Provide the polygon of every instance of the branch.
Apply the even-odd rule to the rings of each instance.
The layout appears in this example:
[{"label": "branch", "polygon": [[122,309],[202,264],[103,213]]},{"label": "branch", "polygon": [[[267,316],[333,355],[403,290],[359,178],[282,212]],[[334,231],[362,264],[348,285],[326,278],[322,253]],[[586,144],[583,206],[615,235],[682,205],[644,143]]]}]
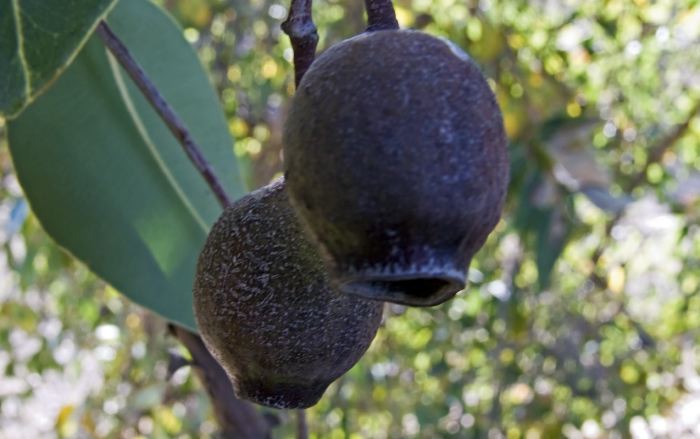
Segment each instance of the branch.
[{"label": "branch", "polygon": [[97,27],[96,32],[100,37],[105,45],[122,66],[163,121],[181,145],[185,152],[196,168],[206,181],[222,206],[230,205],[231,201],[210,165],[204,157],[199,146],[194,140],[182,121],[166,101],[138,63],[134,59],[125,45],[113,32],[103,20]]},{"label": "branch", "polygon": [[[653,147],[649,148],[648,158],[643,169],[630,178],[624,186],[624,191],[629,194],[646,181],[647,172],[650,165],[661,161],[665,153],[681,138],[686,134],[693,119],[700,115],[700,102],[698,102],[683,122],[677,125]],[[590,258],[591,271],[587,279],[600,289],[608,289],[608,281],[596,273],[598,264],[609,243],[613,229],[624,216],[626,211],[622,210],[609,220],[606,225],[605,233],[598,245],[593,251]],[[617,313],[624,315],[634,327],[645,346],[652,347],[656,345],[654,338],[644,329],[643,325],[636,321],[628,311],[625,302],[621,302]]]},{"label": "branch", "polygon": [[397,30],[399,27],[392,1],[390,0],[365,0],[367,15],[368,26],[367,31],[392,30]]},{"label": "branch", "polygon": [[661,161],[665,152],[670,148],[681,138],[685,135],[690,127],[692,120],[700,114],[700,101],[691,111],[685,121],[677,126],[666,136],[660,140],[656,146],[650,148],[647,161],[642,170],[635,174],[625,187],[625,191],[629,193],[645,180],[648,169],[650,165]]},{"label": "branch", "polygon": [[297,439],[308,439],[309,437],[308,425],[306,416],[306,412],[303,408],[297,411]]},{"label": "branch", "polygon": [[[221,429],[220,438],[261,439],[271,438],[272,424],[257,411],[253,405],[237,398],[234,393],[232,385],[226,373],[205,347],[200,336],[170,323],[169,330],[188,350],[192,356],[191,364],[206,389],[212,403],[215,416]],[[223,207],[230,205],[231,201],[210,165],[182,121],[166,101],[143,70],[131,55],[128,49],[111,30],[105,22],[100,22],[96,31],[105,45],[125,70],[179,142],[195,167],[203,177]],[[183,365],[183,360],[175,361],[173,368]]]},{"label": "branch", "polygon": [[318,42],[318,33],[312,17],[312,0],[292,0],[288,17],[281,25],[282,30],[289,36],[294,53],[295,85],[298,86],[302,78],[315,59],[316,50]]},{"label": "branch", "polygon": [[[648,169],[651,164],[659,162],[663,157],[664,153],[676,143],[679,139],[685,135],[690,127],[692,120],[700,114],[700,101],[691,111],[685,121],[677,126],[666,136],[661,139],[654,147],[650,148],[647,161],[643,169],[633,176],[625,186],[624,189],[626,193],[630,193],[640,185],[646,178],[646,174]],[[602,240],[592,254],[591,260],[594,270],[607,244]],[[622,217],[625,212],[619,212],[606,224],[605,239],[609,238],[614,227]]]},{"label": "branch", "polygon": [[195,371],[210,397],[215,415],[221,429],[219,437],[234,439],[265,439],[271,437],[271,427],[269,422],[249,403],[239,399],[235,395],[230,381],[225,372],[208,351],[199,336],[171,323],[169,327],[170,331],[191,353],[193,366]]},{"label": "branch", "polygon": [[[692,120],[700,114],[700,101],[691,111],[683,123],[676,125],[673,130],[661,139],[656,145],[649,149],[648,159],[643,168],[630,179],[624,188],[626,193],[630,193],[646,180],[647,171],[650,165],[661,161],[665,152],[669,149],[681,138],[686,134],[690,127]],[[590,281],[600,288],[605,289],[609,286],[606,279],[600,277],[596,272],[597,266],[607,246],[611,236],[612,230],[622,218],[624,214],[623,210],[610,219],[606,225],[605,235],[593,252],[590,259],[592,269],[588,277]],[[648,346],[655,346],[656,342],[640,323],[635,320],[627,310],[625,305],[621,302],[619,313],[625,315],[636,329],[641,340]]]}]

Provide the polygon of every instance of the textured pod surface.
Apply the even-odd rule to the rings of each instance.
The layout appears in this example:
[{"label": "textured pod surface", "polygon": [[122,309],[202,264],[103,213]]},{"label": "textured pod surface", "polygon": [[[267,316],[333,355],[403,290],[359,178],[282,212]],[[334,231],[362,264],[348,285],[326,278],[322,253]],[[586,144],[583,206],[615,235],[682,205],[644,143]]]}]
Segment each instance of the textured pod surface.
[{"label": "textured pod surface", "polygon": [[311,406],[318,401],[329,384],[351,368],[367,349],[375,335],[381,321],[382,303],[346,295],[330,288],[325,270],[315,247],[308,242],[289,203],[283,182],[278,181],[244,197],[225,210],[213,228],[200,255],[194,288],[194,307],[200,333],[208,348],[228,373],[238,396],[261,404],[279,408],[301,408]]},{"label": "textured pod surface", "polygon": [[476,65],[464,53],[447,41],[414,31],[381,31],[361,35],[335,45],[320,56],[306,73],[293,100],[285,130],[285,170],[290,197],[305,226],[319,244],[333,280],[343,291],[377,299],[419,306],[437,305],[464,288],[468,265],[500,218],[508,177],[508,161],[502,117],[493,93]]}]

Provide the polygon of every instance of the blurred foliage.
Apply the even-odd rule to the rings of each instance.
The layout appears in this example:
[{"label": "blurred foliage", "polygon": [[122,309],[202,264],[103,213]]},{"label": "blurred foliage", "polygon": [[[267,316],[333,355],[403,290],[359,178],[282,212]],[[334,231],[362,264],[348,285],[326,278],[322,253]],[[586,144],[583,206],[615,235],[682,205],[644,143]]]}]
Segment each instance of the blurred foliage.
[{"label": "blurred foliage", "polygon": [[[700,2],[693,0],[492,1],[400,0],[395,2],[401,25],[448,37],[477,59],[498,95],[511,143],[512,172],[510,194],[504,219],[471,266],[469,289],[442,306],[425,310],[388,305],[385,324],[367,355],[308,412],[312,438],[446,437],[545,438],[700,437],[700,49]],[[186,366],[167,380],[170,350],[184,354],[166,334],[164,323],[127,302],[49,242],[22,199],[3,143],[0,153],[3,186],[0,198],[0,436],[31,437],[27,431],[66,437],[201,437],[215,431],[206,397]],[[279,28],[287,6],[276,1],[162,0],[185,28],[185,36],[198,50],[218,90],[251,188],[265,184],[281,170],[281,127],[293,88],[290,44]],[[362,1],[317,1],[314,7],[322,48],[363,30]],[[291,437],[295,427],[284,412],[276,436]]]}]

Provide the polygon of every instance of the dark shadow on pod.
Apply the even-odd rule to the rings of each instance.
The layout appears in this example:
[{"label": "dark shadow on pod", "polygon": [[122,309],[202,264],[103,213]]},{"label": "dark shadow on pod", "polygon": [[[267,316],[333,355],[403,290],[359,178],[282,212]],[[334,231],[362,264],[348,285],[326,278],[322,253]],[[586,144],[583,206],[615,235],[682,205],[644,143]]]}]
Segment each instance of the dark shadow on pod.
[{"label": "dark shadow on pod", "polygon": [[200,333],[207,347],[227,372],[239,397],[276,408],[305,408],[313,405],[320,399],[328,385],[352,367],[368,348],[381,322],[383,304],[342,293],[330,287],[326,273],[315,246],[309,243],[289,203],[283,182],[280,180],[244,197],[226,209],[212,229],[200,255],[194,288],[194,307]]},{"label": "dark shadow on pod", "polygon": [[507,143],[500,109],[488,84],[477,66],[465,53],[447,41],[414,31],[379,31],[360,35],[335,45],[320,56],[307,71],[293,99],[285,129],[285,171],[291,200],[303,223],[319,246],[333,281],[342,291],[366,297],[417,306],[430,306],[444,302],[465,287],[468,265],[500,218],[508,181]]}]

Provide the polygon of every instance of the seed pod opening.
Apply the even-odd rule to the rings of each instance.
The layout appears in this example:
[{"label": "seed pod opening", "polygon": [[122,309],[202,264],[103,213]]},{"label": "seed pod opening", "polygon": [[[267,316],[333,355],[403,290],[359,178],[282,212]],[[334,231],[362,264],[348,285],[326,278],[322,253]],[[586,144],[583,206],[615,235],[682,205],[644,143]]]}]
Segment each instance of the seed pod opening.
[{"label": "seed pod opening", "polygon": [[227,372],[239,397],[276,408],[303,408],[316,404],[330,383],[350,369],[369,347],[381,321],[382,303],[346,295],[330,287],[327,275],[316,249],[306,238],[289,203],[283,181],[278,181],[244,197],[225,210],[211,231],[200,255],[194,288],[195,313],[201,336],[210,351]]},{"label": "seed pod opening", "polygon": [[332,279],[342,291],[374,299],[426,307],[442,303],[464,287],[469,263],[499,220],[508,182],[508,159],[502,117],[494,95],[478,67],[466,55],[449,42],[416,31],[391,31],[370,32],[337,44],[318,57],[306,73],[294,97],[285,126],[285,170],[291,201],[309,232],[319,246]]}]

